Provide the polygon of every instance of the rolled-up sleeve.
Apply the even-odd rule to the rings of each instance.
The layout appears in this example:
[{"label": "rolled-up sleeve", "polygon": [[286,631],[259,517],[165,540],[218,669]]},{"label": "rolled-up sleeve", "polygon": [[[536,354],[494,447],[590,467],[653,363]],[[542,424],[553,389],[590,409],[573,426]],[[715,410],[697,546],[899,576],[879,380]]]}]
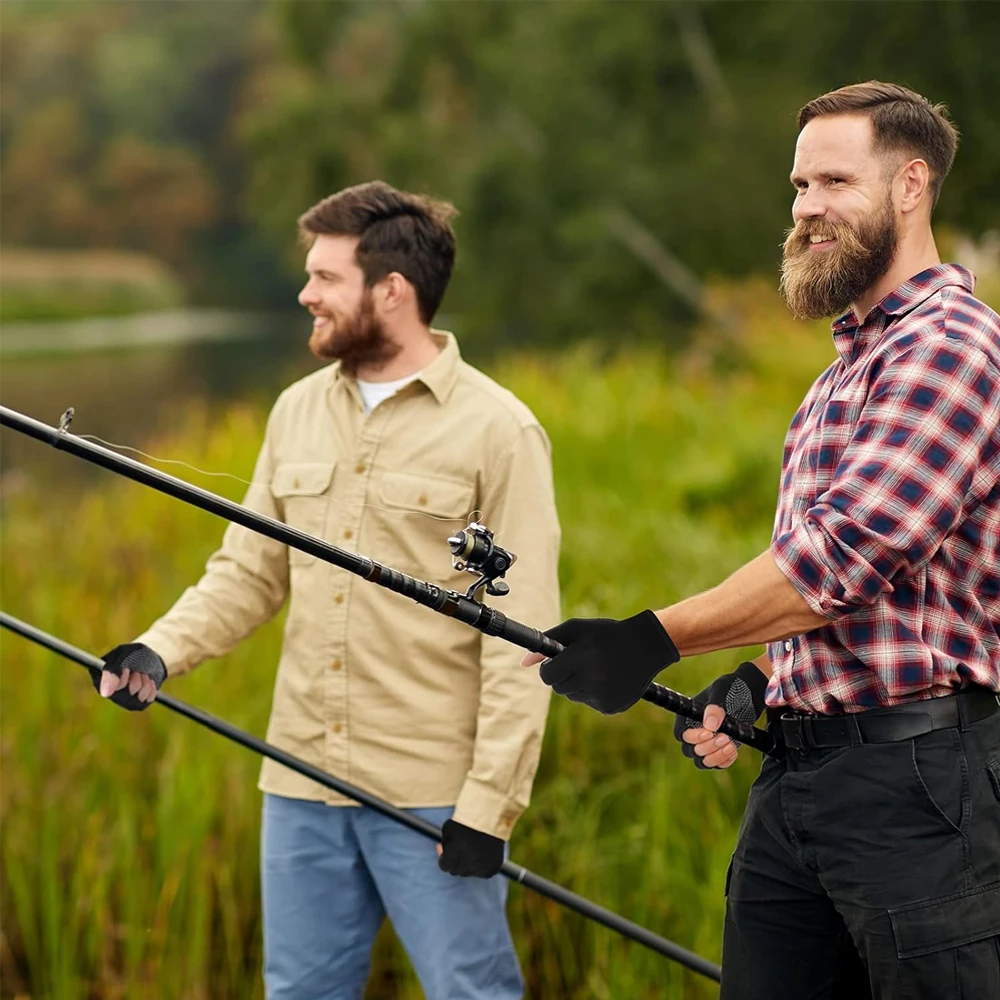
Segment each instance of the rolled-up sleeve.
[{"label": "rolled-up sleeve", "polygon": [[[455,820],[505,839],[528,803],[538,763],[551,691],[541,682],[537,670],[519,666],[525,651],[498,637],[483,637],[480,662],[480,693],[472,765],[456,802]],[[519,556],[508,577],[511,593],[495,602],[508,617],[539,628],[551,627],[559,618],[558,562],[560,533],[555,504],[548,439],[539,425],[533,424],[520,428],[510,449],[487,475],[481,502],[484,520],[496,529],[496,542]]]},{"label": "rolled-up sleeve", "polygon": [[849,443],[827,489],[791,528],[777,535],[770,546],[776,563],[814,611],[833,620],[874,603],[900,575],[910,577],[929,561],[961,518],[963,507],[977,477],[997,477],[1000,458],[997,427],[1000,420],[1000,374],[984,352],[955,338],[943,338],[905,352],[889,362],[872,382]]},{"label": "rolled-up sleeve", "polygon": [[[146,643],[164,659],[170,677],[187,672],[206,659],[225,655],[256,628],[270,619],[280,610],[288,594],[289,580],[287,549],[286,545],[232,522],[225,531],[221,546],[208,560],[204,574],[195,586],[187,588],[171,609],[134,641]],[[243,500],[243,506],[271,518],[283,519],[269,485],[272,479],[271,429],[274,414],[256,463],[250,487]]]}]

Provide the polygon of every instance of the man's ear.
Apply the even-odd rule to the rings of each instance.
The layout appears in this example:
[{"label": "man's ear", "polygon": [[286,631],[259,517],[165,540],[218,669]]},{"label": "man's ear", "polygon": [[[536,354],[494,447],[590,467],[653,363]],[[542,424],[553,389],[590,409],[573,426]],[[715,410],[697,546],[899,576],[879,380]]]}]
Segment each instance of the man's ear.
[{"label": "man's ear", "polygon": [[400,273],[395,271],[390,273],[377,284],[377,290],[383,309],[387,311],[395,311],[405,304],[413,294],[412,286]]},{"label": "man's ear", "polygon": [[904,213],[912,212],[931,198],[930,183],[930,173],[928,165],[922,158],[915,158],[905,163],[897,174],[896,183],[900,199],[900,210]]}]

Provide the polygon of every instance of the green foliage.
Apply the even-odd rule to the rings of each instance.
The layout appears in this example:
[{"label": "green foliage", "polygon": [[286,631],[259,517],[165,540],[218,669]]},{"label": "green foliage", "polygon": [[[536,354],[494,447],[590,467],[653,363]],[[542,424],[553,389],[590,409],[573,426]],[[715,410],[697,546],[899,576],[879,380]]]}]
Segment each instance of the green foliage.
[{"label": "green foliage", "polygon": [[976,237],[1000,225],[1000,198],[994,176],[1000,148],[995,109],[1000,92],[1000,62],[993,56],[1000,33],[1000,5],[982,0],[654,0],[532,2],[261,0],[151,2],[147,0],[7,1],[0,43],[3,241],[36,246],[127,247],[160,256],[180,272],[197,303],[289,305],[302,264],[293,223],[311,203],[343,186],[376,178],[450,199],[459,207],[459,264],[445,310],[467,337],[490,346],[562,344],[605,334],[642,342],[662,337],[665,318],[675,347],[701,312],[706,279],[773,270],[792,196],[787,182],[799,105],[828,89],[868,77],[899,80],[950,106],[964,137],[938,211],[941,222]]},{"label": "green foliage", "polygon": [[[98,700],[82,670],[5,633],[0,692],[2,975],[13,991],[59,1000],[87,997],[244,998],[261,996],[257,854],[259,798],[254,789],[258,760],[159,707],[135,717]],[[707,588],[767,546],[781,443],[787,421],[807,384],[832,354],[828,332],[788,321],[769,290],[752,285],[713,293],[720,307],[746,318],[740,367],[732,366],[730,345],[706,328],[680,360],[650,348],[602,362],[589,346],[563,355],[518,354],[492,372],[533,408],[551,434],[563,535],[564,613],[624,615]],[[555,698],[532,805],[513,835],[512,857],[529,867],[715,960],[719,959],[723,875],[756,763],[750,753],[727,774],[698,773],[677,751],[670,734],[673,717],[643,703],[624,717],[608,718]],[[7,490],[3,501],[3,609],[97,654],[137,634],[195,580],[222,533],[219,520],[134,484],[112,479],[79,496]],[[511,889],[510,917],[532,996],[578,1000],[712,997],[712,984],[515,886]],[[280,620],[263,628],[229,656],[170,683],[170,693],[262,735],[280,640]],[[249,477],[267,410],[244,403],[213,422],[205,409],[188,410],[175,434],[148,447],[196,465]],[[382,1000],[421,996],[393,938],[383,935],[368,996]],[[686,660],[662,679],[693,694],[740,657],[732,652]],[[237,499],[241,483],[191,475],[195,482]]]},{"label": "green foliage", "polygon": [[[256,303],[275,288],[274,255],[262,254],[259,240],[242,214],[241,197],[245,161],[234,133],[245,81],[255,56],[255,27],[262,0],[228,0],[224,3],[93,0],[26,2],[5,2],[0,48],[3,133],[1,202],[4,244],[69,248],[127,248],[151,253],[175,267],[199,301]],[[290,286],[278,281],[281,296]],[[248,274],[233,275],[250,265]]]},{"label": "green foliage", "polygon": [[899,80],[950,104],[965,138],[939,208],[940,221],[979,235],[1000,223],[1000,203],[993,177],[1000,139],[993,108],[1000,93],[1000,68],[977,38],[1000,37],[1000,6],[965,2],[641,2],[429,3],[329,4],[290,0],[280,6],[286,54],[262,65],[256,87],[268,100],[248,108],[244,123],[252,155],[252,210],[291,246],[290,221],[303,207],[344,186],[380,176],[395,185],[445,196],[459,206],[459,270],[444,307],[465,333],[496,345],[564,343],[607,333],[637,341],[663,337],[663,319],[688,319],[699,310],[705,276],[752,274],[774,268],[791,201],[788,173],[795,139],[795,111],[811,97],[843,84],[872,77]]}]

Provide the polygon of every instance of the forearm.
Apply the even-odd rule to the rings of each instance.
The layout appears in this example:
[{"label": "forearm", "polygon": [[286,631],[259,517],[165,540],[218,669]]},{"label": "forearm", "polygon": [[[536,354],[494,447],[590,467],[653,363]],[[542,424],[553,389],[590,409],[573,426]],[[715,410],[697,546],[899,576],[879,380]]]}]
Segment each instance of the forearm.
[{"label": "forearm", "polygon": [[[136,640],[152,647],[165,662],[170,676],[188,671],[207,658],[222,656],[257,627],[274,616],[282,606],[288,593],[289,575],[287,549],[283,544],[232,522],[226,529],[220,549],[209,558],[202,579],[193,587],[189,587],[171,609]],[[243,500],[243,506],[265,517],[283,519],[269,487],[275,469],[267,435],[257,458],[249,489]]]},{"label": "forearm", "polygon": [[153,648],[165,662],[170,676],[186,673],[205,659],[224,655],[255,629],[278,613],[286,598],[289,584],[286,547],[236,524],[226,530],[221,548],[208,559],[205,572],[196,585],[188,588],[170,610],[135,640]]},{"label": "forearm", "polygon": [[656,612],[657,617],[683,657],[712,651],[773,641],[801,634],[828,623],[829,619],[814,612],[777,566],[770,552],[766,551],[737,571],[721,584],[707,591]]},{"label": "forearm", "polygon": [[203,576],[196,586],[188,588],[170,610],[135,640],[149,645],[166,661],[170,677],[185,673],[206,659],[225,655],[256,628],[273,617],[284,603],[286,591],[281,585],[259,580],[245,573],[235,572],[231,566],[220,572],[217,567]]},{"label": "forearm", "polygon": [[525,672],[507,653],[507,666],[501,671],[489,670],[484,674],[472,764],[457,801],[454,818],[464,824],[504,839],[508,838],[514,825],[527,805],[538,764],[551,692],[533,672]]},{"label": "forearm", "polygon": [[[480,700],[472,765],[456,805],[455,820],[505,840],[528,801],[537,767],[551,692],[534,673],[525,672],[519,664],[519,652],[499,637],[483,637],[480,664]],[[558,572],[560,530],[554,499],[547,439],[538,425],[523,426],[512,445],[492,469],[479,502],[486,521],[496,528],[498,541],[520,556],[507,577],[511,590],[501,605],[508,618],[542,629],[558,619],[560,611]]]}]

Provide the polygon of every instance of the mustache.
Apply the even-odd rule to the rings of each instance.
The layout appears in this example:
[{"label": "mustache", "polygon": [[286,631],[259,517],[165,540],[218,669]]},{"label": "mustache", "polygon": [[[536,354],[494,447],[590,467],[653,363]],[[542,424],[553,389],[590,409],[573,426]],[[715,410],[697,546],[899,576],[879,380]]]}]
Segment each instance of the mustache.
[{"label": "mustache", "polygon": [[784,258],[796,256],[809,251],[811,237],[816,235],[823,236],[832,236],[837,240],[840,250],[846,250],[856,257],[865,257],[870,254],[860,237],[859,229],[843,221],[808,219],[800,221],[785,231],[782,247]]},{"label": "mustache", "polygon": [[[780,290],[793,314],[802,319],[815,319],[839,314],[885,273],[891,264],[898,246],[898,234],[891,206],[888,201],[854,225],[829,219],[803,219],[786,232],[781,269]],[[837,239],[836,245],[817,253],[810,245],[809,240],[814,234]]]}]

